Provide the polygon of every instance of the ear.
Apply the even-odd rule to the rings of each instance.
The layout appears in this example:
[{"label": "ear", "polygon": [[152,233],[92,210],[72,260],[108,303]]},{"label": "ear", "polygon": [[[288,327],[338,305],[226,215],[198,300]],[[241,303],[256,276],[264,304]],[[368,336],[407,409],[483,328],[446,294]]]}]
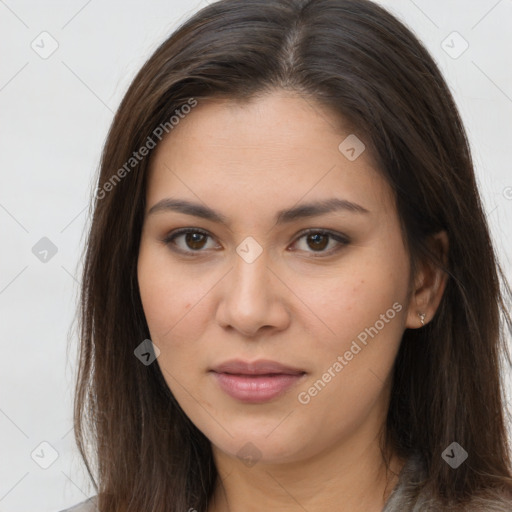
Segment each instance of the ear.
[{"label": "ear", "polygon": [[[411,292],[406,321],[406,328],[418,328],[423,327],[420,316],[420,314],[424,314],[424,324],[426,325],[435,315],[445,289],[448,276],[445,271],[435,265],[430,261],[422,261],[414,277],[414,285]],[[438,260],[446,267],[448,263],[448,257],[449,241],[447,233],[443,230],[431,236],[426,240],[431,252],[435,254]]]}]

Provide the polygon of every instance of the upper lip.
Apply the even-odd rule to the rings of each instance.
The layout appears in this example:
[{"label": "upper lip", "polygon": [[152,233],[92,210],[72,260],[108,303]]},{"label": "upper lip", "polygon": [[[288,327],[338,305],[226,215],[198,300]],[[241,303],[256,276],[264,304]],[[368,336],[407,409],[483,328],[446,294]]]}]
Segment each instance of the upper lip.
[{"label": "upper lip", "polygon": [[277,374],[282,374],[297,375],[305,373],[303,370],[296,368],[284,365],[275,361],[267,360],[259,360],[251,362],[236,359],[238,360],[230,360],[215,366],[212,370],[217,373],[225,373],[243,375],[254,375]]}]

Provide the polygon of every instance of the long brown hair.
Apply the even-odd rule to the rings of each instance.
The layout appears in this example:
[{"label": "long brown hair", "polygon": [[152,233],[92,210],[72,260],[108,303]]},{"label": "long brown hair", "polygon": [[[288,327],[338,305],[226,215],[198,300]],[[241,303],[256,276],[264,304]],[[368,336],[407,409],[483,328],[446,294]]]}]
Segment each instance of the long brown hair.
[{"label": "long brown hair", "polygon": [[[172,137],[172,118],[193,102],[221,96],[243,101],[277,88],[292,91],[328,108],[360,133],[394,192],[405,241],[410,252],[412,268],[425,257],[448,273],[448,283],[435,317],[424,328],[405,330],[394,369],[392,396],[387,419],[385,443],[403,457],[418,453],[424,461],[428,477],[420,488],[434,499],[457,504],[472,496],[497,488],[512,492],[510,448],[505,425],[504,362],[510,363],[504,326],[512,333],[512,322],[503,298],[512,295],[494,251],[476,183],[468,141],[451,93],[430,55],[410,30],[387,11],[367,0],[222,0],[199,11],[185,22],[156,50],[136,76],[117,110],[104,148],[82,279],[79,362],[74,407],[76,441],[98,495],[98,508],[103,512],[164,512],[190,510],[204,512],[218,478],[209,441],[184,414],[166,384],[158,364],[143,365],[133,352],[150,335],[139,296],[136,268],[145,203],[146,177],[151,161],[151,150],[142,158],[138,149],[160,141],[162,129]],[[426,236],[445,229],[449,238],[449,257],[446,267],[427,250]],[[455,440],[469,453],[468,459],[454,471],[441,457],[442,452]]]}]

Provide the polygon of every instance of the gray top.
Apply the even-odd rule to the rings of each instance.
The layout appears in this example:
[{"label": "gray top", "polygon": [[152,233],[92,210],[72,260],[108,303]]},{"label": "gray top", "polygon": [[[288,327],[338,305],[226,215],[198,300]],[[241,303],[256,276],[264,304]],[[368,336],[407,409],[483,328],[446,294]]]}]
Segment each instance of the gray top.
[{"label": "gray top", "polygon": [[92,496],[86,500],[81,502],[70,508],[60,511],[61,512],[99,512],[99,510],[96,505],[97,505],[97,496]]},{"label": "gray top", "polygon": [[427,487],[422,488],[428,478],[426,467],[422,459],[416,455],[409,458],[401,471],[398,482],[387,501],[382,512],[428,512],[451,511],[478,512],[512,512],[512,495],[494,490],[488,490],[488,497],[473,496],[468,504],[459,507],[445,506],[429,492]]},{"label": "gray top", "polygon": [[[421,492],[419,489],[427,476],[425,468],[419,456],[412,456],[407,461],[400,473],[398,481],[381,512],[438,512],[446,509],[425,492]],[[512,496],[507,496],[496,494],[492,497],[487,499],[475,497],[471,504],[464,508],[464,512],[512,512]],[[60,512],[99,512],[97,505],[97,495]]]}]

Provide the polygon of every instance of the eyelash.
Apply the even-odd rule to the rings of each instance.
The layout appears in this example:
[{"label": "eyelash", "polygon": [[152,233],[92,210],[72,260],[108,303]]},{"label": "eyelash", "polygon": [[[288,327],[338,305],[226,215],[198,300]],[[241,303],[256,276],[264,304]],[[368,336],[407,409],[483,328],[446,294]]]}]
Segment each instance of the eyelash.
[{"label": "eyelash", "polygon": [[[318,234],[328,236],[339,244],[337,247],[328,251],[316,251],[310,251],[315,255],[312,257],[324,257],[329,256],[337,252],[350,243],[349,239],[345,235],[327,230],[311,228],[302,232],[301,232],[295,240],[294,243],[307,236],[313,234]],[[162,240],[164,244],[170,246],[172,245],[171,250],[191,257],[194,253],[206,252],[203,250],[188,250],[186,251],[177,247],[174,241],[177,237],[190,233],[198,233],[210,238],[213,238],[210,234],[203,230],[198,228],[183,228],[171,233]]]}]

